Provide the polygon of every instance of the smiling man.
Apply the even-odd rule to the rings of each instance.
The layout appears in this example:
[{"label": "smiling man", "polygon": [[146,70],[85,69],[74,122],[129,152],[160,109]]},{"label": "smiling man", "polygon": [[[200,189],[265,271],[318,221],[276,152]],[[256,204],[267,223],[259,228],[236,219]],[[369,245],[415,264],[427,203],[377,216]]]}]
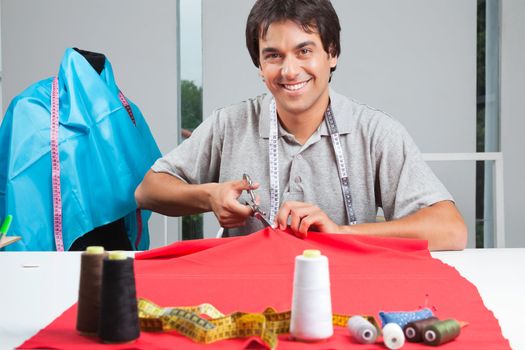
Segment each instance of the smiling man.
[{"label": "smiling man", "polygon": [[[257,188],[260,207],[268,214],[269,220],[282,229],[289,226],[297,236],[304,237],[311,230],[332,233],[347,233],[395,237],[427,239],[431,250],[462,249],[466,246],[466,227],[449,193],[422,159],[419,151],[403,127],[396,121],[382,112],[344,97],[330,89],[329,83],[340,53],[340,27],[337,15],[329,0],[257,0],[251,11],[246,25],[246,42],[250,55],[270,93],[241,103],[217,110],[196,129],[191,137],[155,163],[136,192],[137,205],[168,215],[178,216],[213,211],[228,236],[248,234],[263,228],[261,222],[254,218],[252,207],[242,204],[249,198],[243,191]],[[387,222],[375,222],[378,207],[382,208]],[[251,185],[241,178],[245,172],[259,182]]]}]

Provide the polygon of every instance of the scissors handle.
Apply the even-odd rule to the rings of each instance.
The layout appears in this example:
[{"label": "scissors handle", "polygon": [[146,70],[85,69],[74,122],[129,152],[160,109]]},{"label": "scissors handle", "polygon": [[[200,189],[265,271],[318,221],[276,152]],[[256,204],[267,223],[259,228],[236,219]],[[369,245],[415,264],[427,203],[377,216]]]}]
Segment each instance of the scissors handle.
[{"label": "scissors handle", "polygon": [[250,188],[252,187],[253,183],[249,175],[245,173],[243,175],[243,179],[248,183],[250,187],[247,191],[250,195],[251,203],[247,202],[246,203],[253,211],[253,216],[259,220],[267,227],[272,227],[272,225],[268,220],[266,217],[266,213],[262,211],[259,207],[256,202],[256,197],[253,190]]},{"label": "scissors handle", "polygon": [[247,191],[248,192],[253,203],[253,205],[256,205],[256,198],[254,193],[252,189],[251,188],[253,186],[253,183],[249,175],[245,173],[243,175],[243,179],[247,182],[250,187]]}]

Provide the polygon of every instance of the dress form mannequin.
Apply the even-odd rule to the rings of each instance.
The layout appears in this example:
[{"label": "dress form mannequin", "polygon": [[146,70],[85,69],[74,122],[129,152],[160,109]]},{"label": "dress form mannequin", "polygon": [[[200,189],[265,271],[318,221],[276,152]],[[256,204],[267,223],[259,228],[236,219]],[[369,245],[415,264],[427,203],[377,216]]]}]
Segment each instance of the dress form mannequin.
[{"label": "dress form mannequin", "polygon": [[[86,233],[82,236],[75,240],[69,250],[72,251],[80,251],[84,250],[89,246],[103,246],[107,250],[133,250],[132,246],[128,238],[123,217],[115,221],[102,226],[97,227],[91,231]],[[100,74],[104,68],[105,62],[105,58],[104,54],[73,48],[88,61],[98,74]]]},{"label": "dress form mannequin", "polygon": [[103,54],[79,49],[77,48],[72,48],[76,51],[82,55],[91,65],[97,72],[99,74],[101,73],[104,67],[105,61],[105,57]]}]

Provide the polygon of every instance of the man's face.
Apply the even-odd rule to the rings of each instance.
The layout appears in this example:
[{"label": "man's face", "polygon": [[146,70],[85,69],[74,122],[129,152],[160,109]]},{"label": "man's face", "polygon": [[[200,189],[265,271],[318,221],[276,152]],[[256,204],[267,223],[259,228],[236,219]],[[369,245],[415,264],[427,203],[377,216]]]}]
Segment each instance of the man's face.
[{"label": "man's face", "polygon": [[264,77],[266,85],[276,100],[278,111],[296,115],[311,112],[324,111],[328,102],[329,91],[328,86],[330,75],[330,69],[336,66],[338,57],[333,57],[324,51],[320,37],[318,33],[307,33],[299,25],[292,21],[271,23],[265,37],[259,39],[260,69],[260,74]]}]

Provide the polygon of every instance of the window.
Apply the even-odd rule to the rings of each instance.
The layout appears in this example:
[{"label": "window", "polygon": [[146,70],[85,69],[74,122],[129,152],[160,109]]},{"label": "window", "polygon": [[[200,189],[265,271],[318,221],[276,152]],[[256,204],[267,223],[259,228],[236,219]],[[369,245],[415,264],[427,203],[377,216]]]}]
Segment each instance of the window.
[{"label": "window", "polygon": [[[500,0],[478,0],[477,53],[477,152],[500,152],[500,98],[499,93],[500,89],[499,82],[500,76],[499,72],[500,20]],[[494,247],[493,234],[494,220],[494,212],[492,195],[493,181],[493,162],[477,162],[476,169],[476,247]]]},{"label": "window", "polygon": [[[202,45],[201,34],[202,30],[201,17],[201,1],[189,0],[179,0],[180,45],[179,49],[180,55],[180,111],[181,141],[190,136],[192,132],[202,121]],[[203,238],[203,221],[202,214],[196,215],[186,216],[182,218],[182,240]]]}]

